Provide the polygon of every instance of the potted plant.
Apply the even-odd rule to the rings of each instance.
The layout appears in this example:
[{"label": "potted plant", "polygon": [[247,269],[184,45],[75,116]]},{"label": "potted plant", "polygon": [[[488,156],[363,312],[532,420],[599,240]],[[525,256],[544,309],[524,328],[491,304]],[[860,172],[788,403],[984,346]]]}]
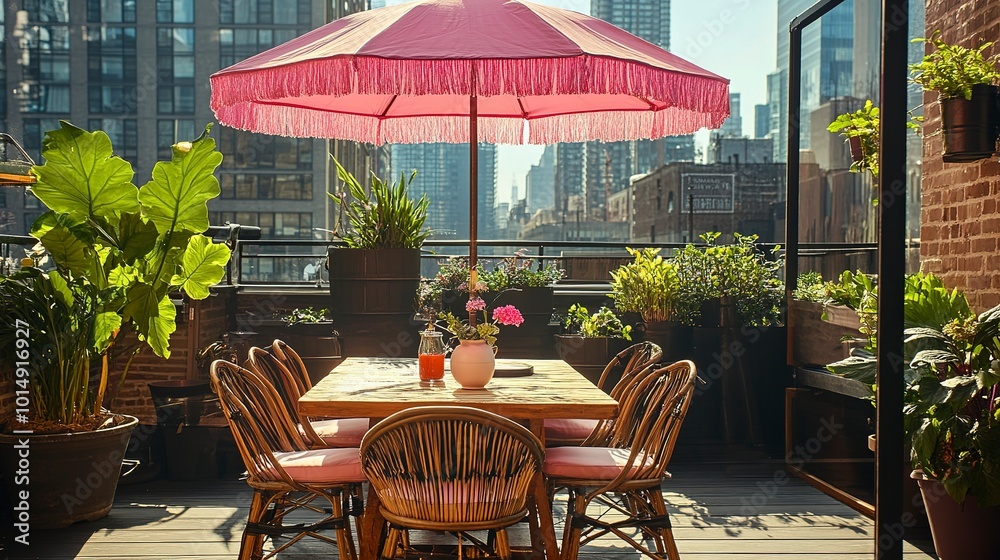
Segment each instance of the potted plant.
[{"label": "potted plant", "polygon": [[[543,266],[533,258],[525,256],[525,251],[516,251],[512,257],[501,259],[489,268],[481,262],[477,265],[477,280],[476,293],[500,306],[511,305],[523,311],[524,325],[516,331],[506,330],[500,337],[506,357],[539,357],[552,352],[553,329],[550,325],[553,311],[553,285],[563,277],[563,271],[553,264]],[[440,295],[440,307],[457,316],[467,315],[464,306],[468,298],[470,274],[468,258],[462,257],[452,257],[440,263],[439,273],[421,290],[427,290]],[[422,299],[418,291],[418,300]]]},{"label": "potted plant", "polygon": [[298,353],[311,377],[313,383],[317,382],[343,360],[339,332],[334,330],[329,308],[317,309],[310,307],[304,308],[296,308],[283,317],[286,334],[282,335],[284,341]]},{"label": "potted plant", "polygon": [[988,158],[995,153],[1000,121],[998,110],[998,89],[996,85],[1000,79],[996,66],[998,56],[987,58],[983,53],[994,45],[991,41],[972,49],[946,43],[940,39],[940,31],[936,31],[930,38],[913,40],[933,45],[934,50],[926,55],[921,62],[910,66],[915,74],[912,79],[926,90],[938,92],[941,106],[941,117],[944,145],[943,161],[950,163],[968,162]]},{"label": "potted plant", "polygon": [[683,327],[678,319],[680,281],[677,268],[671,260],[661,257],[659,249],[650,248],[640,249],[626,248],[634,260],[611,272],[611,297],[620,313],[637,313],[642,317],[644,338],[661,346],[666,360],[683,359],[690,346],[689,330]]},{"label": "potted plant", "polygon": [[[566,334],[556,335],[556,346],[559,357],[571,365],[579,372],[596,384],[604,368],[612,358],[627,347],[632,341],[632,326],[623,324],[613,311],[606,307],[601,307],[597,313],[590,314],[588,309],[578,304],[573,304],[569,309],[562,323]],[[605,388],[608,392],[614,385],[614,380],[610,380]]]},{"label": "potted plant", "polygon": [[[146,346],[163,359],[170,356],[169,337],[175,329],[176,305],[172,293],[202,300],[223,276],[231,251],[200,233],[209,228],[207,201],[219,194],[219,184],[213,173],[223,159],[207,131],[195,141],[174,144],[172,161],[155,164],[151,181],[137,189],[129,162],[113,155],[110,139],[103,131],[87,132],[63,121],[60,128],[45,134],[42,151],[46,164],[32,168],[38,180],[32,192],[51,210],[35,220],[31,232],[45,248],[57,268],[47,274],[30,267],[22,275],[4,279],[0,339],[5,347],[18,349],[15,365],[15,383],[27,393],[29,403],[5,424],[2,446],[6,473],[16,458],[14,445],[31,442],[31,488],[18,487],[18,479],[7,477],[8,491],[30,492],[31,527],[56,526],[102,517],[109,512],[129,435],[137,419],[107,412],[102,406],[113,368],[124,376],[133,353]],[[94,383],[91,387],[90,366],[98,364]],[[8,435],[14,430],[29,430],[33,434]]]},{"label": "potted plant", "polygon": [[678,317],[692,328],[688,356],[692,358],[706,382],[700,394],[702,405],[692,409],[704,438],[721,438],[728,443],[777,444],[783,440],[784,410],[784,393],[790,381],[787,371],[782,307],[784,291],[779,275],[782,264],[778,246],[768,251],[756,246],[757,237],[734,234],[734,244],[718,244],[719,233],[711,232],[700,236],[705,244],[698,246],[690,244],[675,253],[673,260],[680,281],[678,288]]},{"label": "potted plant", "polygon": [[858,172],[868,171],[877,179],[879,171],[879,108],[874,106],[871,100],[866,100],[864,106],[856,111],[839,115],[828,127],[829,132],[842,134],[849,142],[852,159],[851,172]]},{"label": "potted plant", "polygon": [[937,554],[942,559],[984,560],[995,557],[1000,544],[996,529],[1000,524],[1000,486],[997,475],[1000,464],[1000,331],[1000,305],[978,316],[952,320],[940,330],[926,327],[907,329],[907,345],[919,349],[910,364],[904,408],[904,424],[912,453],[913,477],[918,481],[930,524]]},{"label": "potted plant", "polygon": [[800,275],[788,309],[788,326],[791,331],[792,359],[795,365],[824,367],[828,364],[846,358],[849,349],[846,345],[862,338],[862,325],[856,309],[863,309],[868,333],[874,328],[867,324],[875,318],[868,310],[874,311],[871,301],[862,301],[874,286],[872,280],[861,272],[853,273],[846,271],[841,275],[840,282],[824,282],[820,274],[816,272],[808,272]]},{"label": "potted plant", "polygon": [[481,389],[492,379],[495,369],[495,357],[498,351],[497,340],[501,325],[520,327],[525,320],[519,310],[512,305],[494,306],[491,314],[484,299],[479,296],[467,300],[464,315],[481,314],[481,319],[474,324],[449,312],[440,313],[440,317],[446,323],[442,326],[460,343],[453,351],[450,362],[452,376],[459,385],[466,389]]},{"label": "potted plant", "polygon": [[333,314],[352,323],[351,335],[344,338],[344,350],[354,356],[391,354],[416,356],[416,337],[396,335],[410,330],[413,307],[413,296],[420,282],[420,248],[430,232],[425,226],[428,200],[425,195],[414,201],[407,193],[417,172],[402,177],[394,184],[371,175],[369,190],[365,190],[356,178],[334,159],[338,176],[347,189],[328,194],[340,209],[338,232],[345,246],[329,248],[328,255]]}]

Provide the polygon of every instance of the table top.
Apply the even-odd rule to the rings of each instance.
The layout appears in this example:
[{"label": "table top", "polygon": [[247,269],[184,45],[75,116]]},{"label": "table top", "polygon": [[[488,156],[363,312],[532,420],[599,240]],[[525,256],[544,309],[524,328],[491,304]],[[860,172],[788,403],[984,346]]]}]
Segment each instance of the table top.
[{"label": "table top", "polygon": [[471,406],[516,419],[563,418],[581,418],[600,419],[613,417],[617,411],[617,402],[594,385],[562,360],[515,360],[533,366],[534,374],[529,376],[495,378],[483,389],[462,389],[447,372],[443,381],[429,383],[419,381],[416,358],[355,358],[347,359],[305,394],[299,401],[300,412],[306,416],[384,418],[396,412],[416,406]]}]

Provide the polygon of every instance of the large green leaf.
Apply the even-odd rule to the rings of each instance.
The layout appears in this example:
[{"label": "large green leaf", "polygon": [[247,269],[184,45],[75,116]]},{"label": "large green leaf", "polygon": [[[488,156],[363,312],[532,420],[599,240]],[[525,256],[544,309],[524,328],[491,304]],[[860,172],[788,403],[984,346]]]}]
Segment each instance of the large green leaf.
[{"label": "large green leaf", "polygon": [[80,277],[93,271],[94,264],[92,246],[83,239],[83,233],[66,214],[57,214],[51,211],[43,214],[32,224],[31,235],[39,240],[59,266],[69,270]]},{"label": "large green leaf", "polygon": [[119,226],[118,236],[119,240],[119,247],[122,252],[122,257],[126,263],[131,264],[149,254],[154,249],[158,234],[156,228],[152,223],[143,219],[139,213],[130,213],[122,216]]},{"label": "large green leaf", "polygon": [[171,281],[172,285],[181,287],[191,298],[199,300],[209,296],[209,288],[219,282],[225,273],[225,266],[230,257],[230,250],[226,245],[213,243],[210,238],[202,235],[196,235],[191,238],[181,259],[181,273],[173,277]]},{"label": "large green leaf", "polygon": [[98,352],[102,352],[106,350],[122,324],[122,318],[117,312],[103,312],[96,315],[94,322],[94,346]]},{"label": "large green leaf", "polygon": [[131,183],[133,171],[129,162],[113,155],[111,141],[104,131],[89,132],[76,127],[65,121],[60,121],[61,128],[46,132],[43,142],[42,155],[46,164],[32,168],[38,180],[31,190],[48,208],[58,213],[65,213],[78,220],[83,220],[94,217],[115,223],[120,212],[138,211],[137,188]]},{"label": "large green leaf", "polygon": [[49,272],[49,281],[56,295],[67,309],[72,309],[75,303],[75,297],[66,279],[56,271]]},{"label": "large green leaf", "polygon": [[147,342],[157,356],[169,359],[169,336],[176,328],[175,321],[176,310],[166,294],[158,294],[151,285],[138,283],[128,288],[127,297],[128,302],[125,307],[125,315],[133,321],[141,339]]},{"label": "large green leaf", "polygon": [[171,162],[156,162],[152,174],[152,180],[139,190],[139,200],[145,217],[152,221],[161,235],[174,230],[198,233],[204,232],[209,226],[207,201],[219,195],[221,187],[213,172],[222,163],[223,155],[215,150],[215,142],[208,134],[211,127],[207,127],[205,132],[187,148],[188,143],[179,143],[173,147]]}]

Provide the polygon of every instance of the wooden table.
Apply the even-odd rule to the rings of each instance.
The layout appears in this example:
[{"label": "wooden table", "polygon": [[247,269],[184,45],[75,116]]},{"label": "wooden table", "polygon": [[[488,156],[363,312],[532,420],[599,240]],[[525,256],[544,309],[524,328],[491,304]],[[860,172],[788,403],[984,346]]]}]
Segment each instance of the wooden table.
[{"label": "wooden table", "polygon": [[[443,382],[428,383],[418,380],[416,358],[348,358],[302,397],[299,402],[300,413],[314,417],[366,417],[376,420],[415,406],[471,406],[517,420],[526,420],[530,430],[544,442],[544,420],[548,418],[572,418],[601,419],[614,417],[618,404],[562,360],[515,360],[533,366],[532,376],[495,378],[483,389],[474,390],[462,389],[447,372]],[[538,473],[532,487],[532,513],[529,517],[535,552],[543,550],[549,560],[559,558],[552,518],[542,474]],[[361,529],[361,559],[368,560],[377,558],[380,534],[384,521],[379,511],[378,497],[370,490]]]}]

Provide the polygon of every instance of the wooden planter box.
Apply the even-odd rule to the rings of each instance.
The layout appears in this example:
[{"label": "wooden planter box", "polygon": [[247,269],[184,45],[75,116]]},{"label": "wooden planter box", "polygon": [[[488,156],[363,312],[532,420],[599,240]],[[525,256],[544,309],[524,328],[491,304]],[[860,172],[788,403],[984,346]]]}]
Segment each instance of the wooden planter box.
[{"label": "wooden planter box", "polygon": [[[621,338],[610,338],[606,337],[586,338],[579,335],[555,335],[556,341],[555,345],[559,358],[565,361],[590,381],[596,385],[604,369],[613,357],[633,343]],[[612,372],[603,389],[607,392],[611,390],[620,378],[622,371]]]},{"label": "wooden planter box", "polygon": [[844,359],[848,354],[851,344],[843,342],[845,337],[856,339],[861,337],[859,320],[855,311],[843,306],[826,306],[827,319],[823,320],[824,307],[819,303],[792,300],[788,312],[789,319],[788,324],[791,331],[792,350],[791,355],[793,365],[802,366],[815,366],[824,367],[828,364]]}]

